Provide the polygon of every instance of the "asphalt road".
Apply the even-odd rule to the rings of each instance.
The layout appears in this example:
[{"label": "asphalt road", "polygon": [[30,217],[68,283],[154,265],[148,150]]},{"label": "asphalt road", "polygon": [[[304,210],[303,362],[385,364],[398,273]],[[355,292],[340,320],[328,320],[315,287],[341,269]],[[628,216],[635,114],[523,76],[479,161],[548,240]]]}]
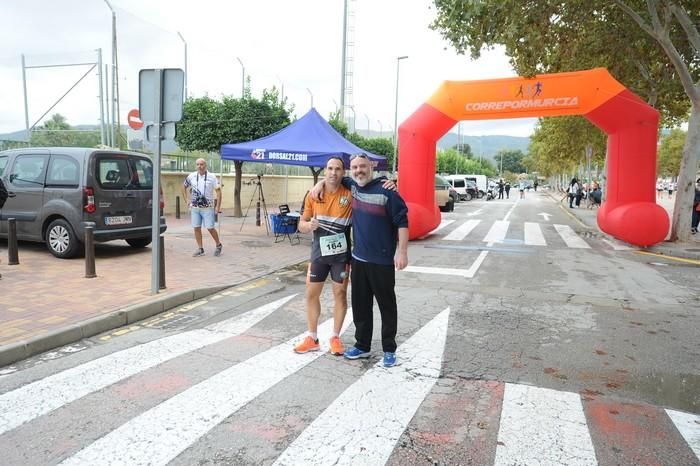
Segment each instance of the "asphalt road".
[{"label": "asphalt road", "polygon": [[[700,347],[698,314],[700,267],[654,259],[586,232],[550,197],[530,192],[520,201],[516,190],[509,200],[464,202],[443,217],[443,227],[409,246],[409,269],[396,275],[399,303],[398,366],[388,369],[380,367],[379,318],[376,314],[373,358],[353,362],[324,353],[294,354],[290,348],[304,333],[304,267],[292,268],[166,313],[132,327],[120,329],[23,362],[15,372],[0,375],[0,447],[4,464],[445,464],[643,464],[700,465]],[[327,289],[323,296],[324,320],[331,315],[332,299]],[[348,317],[343,341],[352,345],[353,325]],[[320,327],[321,343],[328,341],[329,324]]]}]

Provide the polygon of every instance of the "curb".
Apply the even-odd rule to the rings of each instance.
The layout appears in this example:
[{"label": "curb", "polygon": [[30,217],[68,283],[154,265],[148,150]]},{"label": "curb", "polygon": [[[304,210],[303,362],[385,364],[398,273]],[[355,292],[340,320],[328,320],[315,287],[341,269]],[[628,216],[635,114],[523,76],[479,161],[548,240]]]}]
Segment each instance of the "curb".
[{"label": "curb", "polygon": [[261,278],[286,268],[296,266],[308,260],[293,262],[256,276],[231,284],[189,289],[149,301],[132,305],[67,326],[30,339],[17,341],[4,346],[0,346],[0,368],[61,346],[73,343],[92,336],[143,320],[176,307],[211,295],[223,290],[241,285]]},{"label": "curb", "polygon": [[[698,242],[697,248],[697,252],[684,249],[676,245],[666,245],[667,241],[663,242],[648,248],[642,248],[640,251],[665,257],[670,259],[679,258],[696,261],[700,261],[700,242]],[[553,197],[551,193],[547,192],[546,194],[567,214],[585,228],[591,230],[596,230],[607,239],[615,239],[615,238],[602,231],[596,226],[587,225],[573,213],[561,206],[559,202]]]}]

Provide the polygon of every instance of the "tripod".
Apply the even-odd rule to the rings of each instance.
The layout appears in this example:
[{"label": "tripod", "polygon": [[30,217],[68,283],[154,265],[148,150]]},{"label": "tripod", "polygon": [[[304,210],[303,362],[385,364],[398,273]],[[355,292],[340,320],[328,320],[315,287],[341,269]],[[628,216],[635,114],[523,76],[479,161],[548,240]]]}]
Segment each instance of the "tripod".
[{"label": "tripod", "polygon": [[250,182],[256,185],[253,193],[252,193],[250,201],[245,213],[243,221],[239,230],[240,233],[244,225],[256,194],[258,195],[258,200],[256,206],[256,226],[261,226],[261,213],[260,209],[262,205],[264,215],[266,231],[267,235],[269,235],[269,228],[268,219],[269,219],[264,196],[262,181],[262,175],[257,175],[258,181],[253,180]]}]

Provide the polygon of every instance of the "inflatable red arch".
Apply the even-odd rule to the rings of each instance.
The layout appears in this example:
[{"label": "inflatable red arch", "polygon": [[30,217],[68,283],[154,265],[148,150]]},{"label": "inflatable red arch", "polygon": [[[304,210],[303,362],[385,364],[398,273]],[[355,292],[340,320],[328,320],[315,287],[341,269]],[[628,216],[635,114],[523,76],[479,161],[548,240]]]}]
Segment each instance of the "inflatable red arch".
[{"label": "inflatable red arch", "polygon": [[414,239],[424,236],[440,224],[440,213],[436,203],[434,188],[437,141],[459,121],[571,115],[582,115],[608,134],[606,200],[598,212],[598,226],[605,232],[621,240],[640,246],[649,246],[664,240],[670,226],[667,212],[655,202],[656,150],[659,113],[614,79],[604,68],[584,71],[542,75],[531,78],[522,77],[477,81],[447,81],[398,128],[398,142],[400,153],[399,177],[400,181],[399,191],[409,207],[409,238]]}]

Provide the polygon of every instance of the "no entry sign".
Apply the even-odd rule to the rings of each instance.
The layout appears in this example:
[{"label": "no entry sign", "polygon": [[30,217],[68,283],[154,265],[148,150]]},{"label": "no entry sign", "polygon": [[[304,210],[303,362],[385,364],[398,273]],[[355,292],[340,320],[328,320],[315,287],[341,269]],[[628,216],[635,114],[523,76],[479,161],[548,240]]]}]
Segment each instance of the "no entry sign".
[{"label": "no entry sign", "polygon": [[144,124],[139,117],[139,109],[133,109],[128,112],[127,120],[129,125],[133,130],[138,130],[142,128]]}]

